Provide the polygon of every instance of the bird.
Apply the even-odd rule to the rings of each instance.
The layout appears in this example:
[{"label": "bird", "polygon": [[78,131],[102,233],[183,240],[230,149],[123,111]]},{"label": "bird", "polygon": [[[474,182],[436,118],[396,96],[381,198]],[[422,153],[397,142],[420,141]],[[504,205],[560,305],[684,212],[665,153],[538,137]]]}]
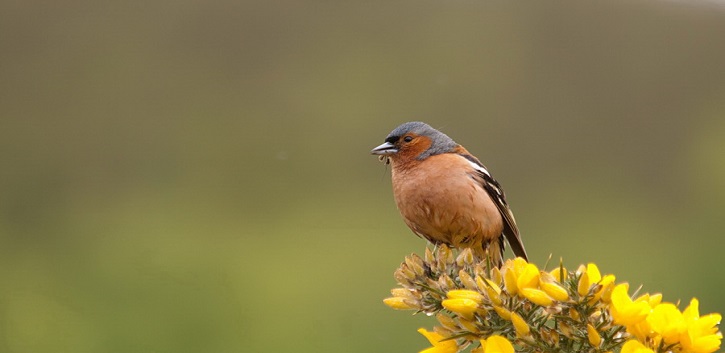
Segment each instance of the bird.
[{"label": "bird", "polygon": [[460,249],[471,248],[474,254],[483,259],[487,256],[498,266],[502,266],[506,238],[515,256],[529,260],[520,236],[519,230],[502,188],[483,164],[465,148],[445,134],[425,123],[415,121],[401,124],[389,133],[382,144],[371,150],[371,154],[376,155],[385,162],[391,164],[393,194],[398,209],[406,225],[417,235],[435,244],[444,244]]}]

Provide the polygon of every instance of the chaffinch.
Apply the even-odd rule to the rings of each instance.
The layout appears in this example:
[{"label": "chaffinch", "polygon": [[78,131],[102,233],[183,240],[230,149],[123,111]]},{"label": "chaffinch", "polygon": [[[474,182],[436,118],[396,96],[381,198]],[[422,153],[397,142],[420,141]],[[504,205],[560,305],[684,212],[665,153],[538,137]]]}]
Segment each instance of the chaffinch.
[{"label": "chaffinch", "polygon": [[458,248],[471,248],[479,256],[489,255],[493,263],[500,265],[505,245],[503,239],[507,239],[515,255],[528,260],[514,217],[506,201],[503,189],[479,160],[445,134],[422,122],[407,122],[394,129],[386,138],[384,143],[370,151],[392,165],[392,181],[394,197],[398,208],[407,226],[416,234],[435,244],[442,243]]}]

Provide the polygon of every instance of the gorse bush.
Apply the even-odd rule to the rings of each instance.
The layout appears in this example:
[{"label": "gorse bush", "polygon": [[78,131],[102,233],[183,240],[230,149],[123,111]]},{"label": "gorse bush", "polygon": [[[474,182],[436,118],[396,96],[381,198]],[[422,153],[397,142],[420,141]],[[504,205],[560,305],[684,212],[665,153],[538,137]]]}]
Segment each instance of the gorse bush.
[{"label": "gorse bush", "polygon": [[495,267],[486,259],[477,258],[469,248],[456,252],[443,244],[432,250],[427,248],[423,258],[414,254],[408,256],[394,274],[400,286],[392,290],[393,296],[384,300],[385,304],[395,309],[412,310],[436,317],[438,324],[430,331],[422,328],[418,330],[433,345],[420,353],[456,353],[470,347],[472,353],[521,352],[531,353],[538,352],[710,353],[719,349],[722,337],[718,327],[722,315],[715,313],[700,316],[698,300],[693,298],[682,312],[675,303],[664,302],[661,294],[629,294],[629,284],[617,283],[614,274],[602,275],[595,264],[581,265],[575,271],[567,270],[562,263],[551,271],[544,271],[520,258],[507,260],[501,268]]}]

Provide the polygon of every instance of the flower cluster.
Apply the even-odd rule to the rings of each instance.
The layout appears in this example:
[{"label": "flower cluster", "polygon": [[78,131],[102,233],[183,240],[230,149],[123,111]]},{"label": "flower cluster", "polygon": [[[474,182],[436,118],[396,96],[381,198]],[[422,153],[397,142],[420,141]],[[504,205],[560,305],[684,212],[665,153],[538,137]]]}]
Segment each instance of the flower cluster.
[{"label": "flower cluster", "polygon": [[628,285],[624,283],[616,286],[612,292],[611,299],[611,310],[614,323],[625,326],[632,339],[625,344],[621,352],[666,352],[671,351],[701,353],[709,353],[719,349],[722,337],[717,326],[721,319],[721,315],[716,313],[700,316],[698,299],[693,298],[687,308],[681,312],[674,303],[662,303],[662,296],[645,294],[632,301],[628,293]]},{"label": "flower cluster", "polygon": [[721,318],[719,314],[699,315],[698,300],[694,299],[684,311],[680,311],[675,304],[662,302],[662,294],[644,294],[633,298],[629,296],[627,283],[616,284],[614,275],[602,275],[596,265],[590,264],[569,272],[562,264],[550,271],[544,271],[520,258],[506,261],[500,269],[484,259],[478,259],[469,248],[456,253],[442,244],[434,249],[427,249],[424,258],[414,254],[407,257],[394,274],[401,287],[392,290],[393,296],[384,300],[385,304],[395,309],[412,310],[436,316],[438,323],[432,330],[418,329],[433,345],[420,353],[456,353],[472,346],[472,353],[554,352],[691,353],[710,353],[719,349],[722,336],[717,327]]}]

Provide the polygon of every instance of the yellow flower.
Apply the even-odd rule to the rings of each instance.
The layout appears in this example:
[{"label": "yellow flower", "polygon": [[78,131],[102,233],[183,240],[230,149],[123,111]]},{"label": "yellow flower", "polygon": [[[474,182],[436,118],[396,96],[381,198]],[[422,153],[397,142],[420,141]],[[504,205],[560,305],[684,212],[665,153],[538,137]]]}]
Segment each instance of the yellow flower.
[{"label": "yellow flower", "polygon": [[496,305],[495,304],[494,309],[498,315],[502,318],[506,320],[511,320],[511,315],[512,315],[511,311],[508,310],[500,306]]},{"label": "yellow flower", "polygon": [[615,276],[613,275],[607,275],[602,279],[601,283],[603,286],[601,292],[601,300],[605,302],[605,303],[609,303],[611,301],[611,297],[612,289],[613,289],[615,285],[614,280],[615,282]]},{"label": "yellow flower", "polygon": [[553,303],[553,299],[543,291],[538,289],[528,288],[524,288],[520,290],[522,295],[523,296],[528,299],[532,302],[538,305],[543,306],[548,306]]},{"label": "yellow flower", "polygon": [[579,280],[577,290],[580,296],[584,296],[587,295],[590,287],[591,281],[590,281],[588,273],[584,272],[583,272]]},{"label": "yellow flower", "polygon": [[[439,324],[430,332],[424,329],[418,329],[432,344],[420,353],[457,353],[477,341],[482,344],[474,349],[470,353],[514,353],[514,346],[526,351],[537,351],[546,344],[553,350],[577,347],[587,350],[627,353],[653,353],[657,351],[683,353],[713,353],[720,348],[723,335],[717,328],[722,317],[717,313],[700,316],[699,303],[696,298],[681,312],[675,304],[662,302],[662,294],[643,294],[635,299],[628,294],[629,284],[616,284],[614,275],[603,275],[594,263],[582,265],[575,271],[566,273],[563,264],[548,273],[520,258],[507,260],[503,266],[489,269],[489,261],[476,258],[471,251],[459,251],[457,257],[444,245],[434,251],[427,250],[424,259],[414,255],[409,256],[394,274],[401,286],[392,290],[392,297],[384,299],[385,304],[395,309],[411,309],[431,315],[436,314]],[[482,339],[493,332],[507,335],[512,341],[498,334]]]},{"label": "yellow flower", "polygon": [[526,264],[523,268],[517,279],[517,287],[519,291],[521,295],[520,291],[525,288],[537,288],[539,281],[539,269],[533,264]]},{"label": "yellow flower", "polygon": [[653,350],[648,348],[638,341],[636,340],[629,340],[623,345],[620,353],[654,353],[654,351]]},{"label": "yellow flower", "polygon": [[516,332],[519,337],[523,337],[529,335],[530,331],[530,329],[528,325],[524,319],[518,314],[512,311],[511,316],[511,320],[515,329]]},{"label": "yellow flower", "polygon": [[626,327],[628,333],[632,335],[642,342],[646,341],[652,332],[650,325],[647,320],[643,320],[638,323],[633,325],[630,325]]},{"label": "yellow flower", "polygon": [[419,352],[422,353],[458,353],[459,348],[455,340],[448,340],[443,336],[435,332],[431,332],[421,328],[417,331],[425,336],[432,345],[433,346]]},{"label": "yellow flower", "polygon": [[484,297],[481,293],[471,290],[459,289],[457,290],[451,290],[446,293],[447,299],[469,299],[474,300],[478,305],[482,302]]},{"label": "yellow flower", "polygon": [[602,299],[606,302],[608,302],[610,298],[609,298],[608,294],[611,294],[611,289],[614,285],[615,279],[616,279],[614,275],[610,274],[600,278],[598,282],[601,287],[595,293],[593,297],[589,302],[589,304],[593,304],[601,299]]},{"label": "yellow flower", "polygon": [[548,295],[554,299],[558,301],[566,301],[569,297],[567,291],[562,287],[557,284],[553,283],[546,283],[542,282],[540,285],[542,290]]},{"label": "yellow flower", "polygon": [[721,344],[722,335],[718,330],[717,326],[721,320],[721,315],[716,313],[710,314],[703,316],[699,316],[699,303],[697,299],[693,298],[690,304],[683,313],[683,317],[687,325],[687,329],[685,333],[681,335],[680,342],[685,352],[692,353],[710,353],[719,349]]},{"label": "yellow flower", "polygon": [[515,353],[514,348],[511,342],[504,337],[499,335],[493,335],[484,340],[480,340],[484,353]]},{"label": "yellow flower", "polygon": [[660,304],[662,300],[662,294],[660,293],[652,294],[646,293],[641,296],[636,299],[636,300],[640,300],[647,301],[652,308],[653,308]]},{"label": "yellow flower", "polygon": [[696,298],[692,298],[692,299],[689,306],[683,311],[683,316],[684,318],[688,323],[699,319],[699,302]]},{"label": "yellow flower", "polygon": [[634,325],[645,319],[649,313],[651,309],[648,302],[640,301],[632,301],[632,300],[627,293],[628,289],[628,284],[624,283],[618,285],[612,290],[611,299],[611,304],[610,309],[615,323],[620,324],[625,326]]},{"label": "yellow flower", "polygon": [[647,317],[646,320],[649,324],[652,330],[662,336],[666,344],[672,344],[678,342],[681,334],[684,333],[687,328],[683,315],[675,305],[671,303],[662,303],[664,304],[657,305]]},{"label": "yellow flower", "polygon": [[[518,257],[513,260],[507,260],[503,267],[505,270],[503,277],[504,281],[504,286],[507,292],[512,295],[518,294],[519,288],[517,283],[524,269],[527,265],[527,262],[523,259]],[[538,276],[538,270],[537,273]]]},{"label": "yellow flower", "polygon": [[540,281],[539,285],[542,290],[548,295],[554,299],[558,301],[566,301],[569,297],[567,291],[561,286],[557,282],[554,276],[546,272],[542,272],[540,276]]},{"label": "yellow flower", "polygon": [[596,284],[602,280],[601,274],[597,266],[592,263],[587,264],[585,271],[583,266],[579,267],[582,271],[582,272],[578,286],[578,292],[582,297],[588,294],[592,284]]},{"label": "yellow flower", "polygon": [[399,310],[403,310],[418,309],[411,300],[403,297],[391,297],[383,300],[384,304],[394,309]]},{"label": "yellow flower", "polygon": [[516,272],[517,273],[521,273],[526,265],[527,263],[527,261],[520,257],[516,257],[513,261],[513,266]]},{"label": "yellow flower", "polygon": [[479,303],[472,299],[464,298],[457,298],[453,299],[446,299],[442,301],[442,306],[447,309],[455,313],[460,315],[464,318],[468,320],[472,320],[474,316],[473,314],[477,311]]},{"label": "yellow flower", "polygon": [[517,279],[517,275],[512,267],[506,269],[503,275],[504,285],[505,290],[512,296],[518,294]]},{"label": "yellow flower", "polygon": [[720,347],[722,339],[722,333],[718,332],[712,332],[717,330],[716,326],[720,321],[722,317],[718,314],[711,314],[702,317],[698,320],[688,325],[687,333],[681,337],[681,344],[686,352],[701,353],[709,353],[717,351]]},{"label": "yellow flower", "polygon": [[501,289],[496,283],[488,279],[484,279],[480,276],[476,278],[479,288],[485,289],[486,293],[493,304],[497,305],[501,305],[502,301],[500,297]]},{"label": "yellow flower", "polygon": [[593,263],[588,263],[587,266],[586,273],[588,274],[590,282],[593,283],[598,283],[602,278],[601,274],[597,266]]},{"label": "yellow flower", "polygon": [[590,324],[587,324],[587,334],[588,340],[592,346],[596,348],[600,346],[602,340],[600,335],[595,328],[595,327]]}]

